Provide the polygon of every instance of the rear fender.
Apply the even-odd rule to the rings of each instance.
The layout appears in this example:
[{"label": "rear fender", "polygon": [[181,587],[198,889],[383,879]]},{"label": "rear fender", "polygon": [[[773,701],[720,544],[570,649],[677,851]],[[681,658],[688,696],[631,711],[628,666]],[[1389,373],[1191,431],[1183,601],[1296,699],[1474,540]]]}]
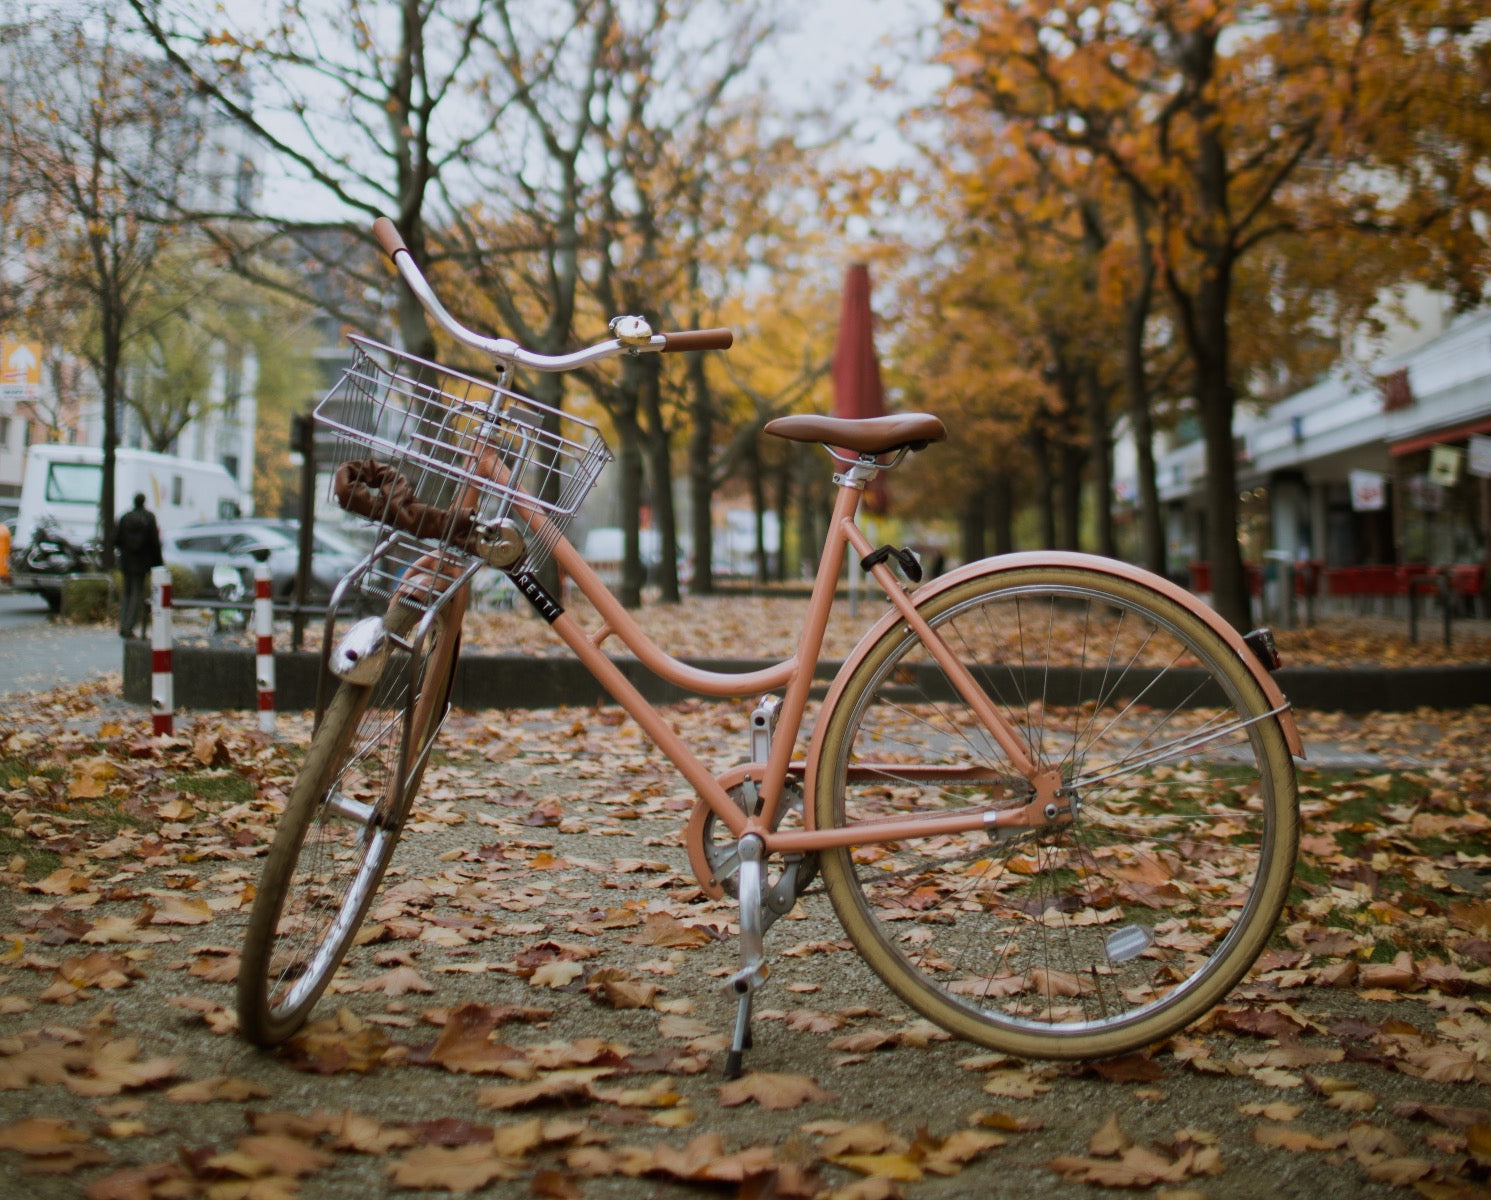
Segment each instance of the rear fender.
[{"label": "rear fender", "polygon": [[[1175,601],[1211,628],[1232,649],[1254,677],[1271,707],[1279,710],[1278,717],[1290,754],[1300,759],[1306,756],[1292,709],[1275,680],[1247,646],[1239,633],[1208,605],[1178,585],[1141,567],[1096,555],[1059,551],[1015,552],[981,560],[957,568],[918,588],[914,598],[918,607],[946,591],[982,575],[1042,566],[1079,568],[1142,584]],[[903,619],[893,608],[862,637],[836,675],[820,711],[830,713],[855,670],[880,638]],[[816,780],[825,721],[817,721],[807,759],[804,791],[811,791]],[[815,808],[809,794],[805,809],[810,818]]]}]

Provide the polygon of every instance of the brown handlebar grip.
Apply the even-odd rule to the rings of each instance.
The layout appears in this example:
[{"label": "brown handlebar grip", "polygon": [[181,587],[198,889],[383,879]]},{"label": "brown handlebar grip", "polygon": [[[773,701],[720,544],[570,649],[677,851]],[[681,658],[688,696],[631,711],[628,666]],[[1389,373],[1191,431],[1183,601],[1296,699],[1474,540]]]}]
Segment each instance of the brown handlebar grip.
[{"label": "brown handlebar grip", "polygon": [[661,335],[664,339],[663,352],[678,352],[728,349],[733,343],[733,331],[728,328],[708,329],[665,333]]},{"label": "brown handlebar grip", "polygon": [[393,221],[385,216],[379,216],[373,224],[373,234],[391,258],[399,251],[409,252]]}]

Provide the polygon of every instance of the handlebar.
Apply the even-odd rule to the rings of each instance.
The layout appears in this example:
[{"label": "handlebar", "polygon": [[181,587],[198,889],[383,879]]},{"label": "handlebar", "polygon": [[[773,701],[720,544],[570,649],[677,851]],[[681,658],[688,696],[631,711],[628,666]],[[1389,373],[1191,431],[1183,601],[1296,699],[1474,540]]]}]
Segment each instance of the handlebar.
[{"label": "handlebar", "polygon": [[372,225],[374,235],[422,306],[455,339],[500,361],[542,372],[563,372],[623,354],[685,352],[730,348],[733,342],[733,331],[725,328],[654,333],[641,318],[619,318],[611,324],[620,336],[565,355],[546,355],[527,350],[511,339],[486,337],[463,326],[449,314],[414,261],[396,226],[388,217],[379,216]]}]

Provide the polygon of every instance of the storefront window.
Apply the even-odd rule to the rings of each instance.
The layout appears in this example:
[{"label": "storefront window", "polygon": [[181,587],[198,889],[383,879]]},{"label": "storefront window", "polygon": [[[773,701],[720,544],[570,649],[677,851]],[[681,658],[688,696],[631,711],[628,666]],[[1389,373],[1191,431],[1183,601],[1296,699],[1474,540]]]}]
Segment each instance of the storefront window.
[{"label": "storefront window", "polygon": [[1435,462],[1431,449],[1403,456],[1398,463],[1397,479],[1400,497],[1400,527],[1401,557],[1404,562],[1424,562],[1437,565],[1482,561],[1487,551],[1483,492],[1489,481],[1465,472],[1463,455],[1458,457],[1455,469],[1446,468],[1447,455]]}]

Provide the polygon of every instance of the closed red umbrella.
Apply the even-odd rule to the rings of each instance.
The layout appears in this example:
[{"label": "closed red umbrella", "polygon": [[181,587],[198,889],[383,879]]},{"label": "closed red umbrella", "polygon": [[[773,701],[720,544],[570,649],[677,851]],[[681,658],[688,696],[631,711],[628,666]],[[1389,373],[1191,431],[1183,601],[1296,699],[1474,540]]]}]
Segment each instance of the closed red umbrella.
[{"label": "closed red umbrella", "polygon": [[[833,362],[834,416],[850,418],[876,417],[884,414],[884,396],[878,360],[874,345],[869,272],[866,264],[856,263],[847,268]],[[888,505],[888,493],[882,479],[875,482],[866,498],[866,505],[873,512],[884,512]]]},{"label": "closed red umbrella", "polygon": [[833,361],[834,411],[835,416],[857,418],[884,415],[884,399],[878,361],[874,346],[868,265],[857,263],[849,267],[845,277],[840,319]]}]

